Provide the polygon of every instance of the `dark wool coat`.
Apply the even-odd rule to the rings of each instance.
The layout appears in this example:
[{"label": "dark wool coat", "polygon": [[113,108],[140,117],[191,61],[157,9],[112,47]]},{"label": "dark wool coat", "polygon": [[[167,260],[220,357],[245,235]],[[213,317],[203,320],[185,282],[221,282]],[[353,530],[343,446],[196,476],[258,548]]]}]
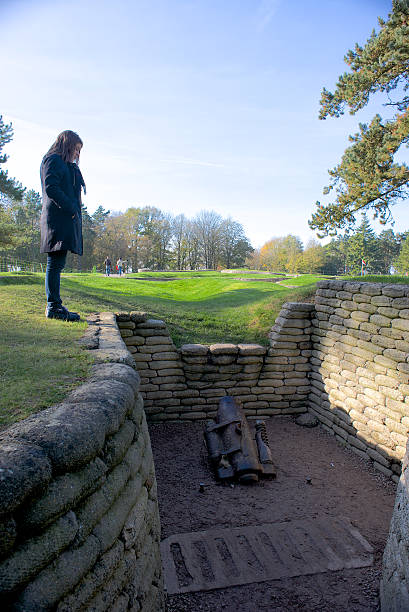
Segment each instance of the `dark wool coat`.
[{"label": "dark wool coat", "polygon": [[81,173],[77,165],[64,162],[61,156],[57,154],[45,155],[42,161],[40,171],[43,196],[43,202],[40,226],[41,230],[41,241],[40,252],[44,253],[67,250],[82,256],[83,250],[81,206],[81,188],[83,182]]}]

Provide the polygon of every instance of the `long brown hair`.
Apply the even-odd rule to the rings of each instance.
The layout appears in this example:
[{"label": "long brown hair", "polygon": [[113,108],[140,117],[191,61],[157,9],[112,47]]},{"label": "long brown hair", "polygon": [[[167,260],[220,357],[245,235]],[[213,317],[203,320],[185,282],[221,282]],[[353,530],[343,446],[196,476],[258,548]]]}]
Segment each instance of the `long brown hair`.
[{"label": "long brown hair", "polygon": [[83,143],[78,134],[70,130],[67,130],[60,133],[55,141],[47,153],[47,155],[55,153],[60,155],[65,162],[71,162],[75,147],[79,142],[82,147]]}]

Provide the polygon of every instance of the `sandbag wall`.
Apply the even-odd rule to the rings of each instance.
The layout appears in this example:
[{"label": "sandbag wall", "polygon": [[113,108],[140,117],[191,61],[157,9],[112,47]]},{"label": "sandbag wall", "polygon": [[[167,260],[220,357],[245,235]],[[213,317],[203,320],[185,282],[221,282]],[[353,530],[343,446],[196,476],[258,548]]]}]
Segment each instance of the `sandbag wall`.
[{"label": "sandbag wall", "polygon": [[338,281],[320,281],[317,285],[315,311],[312,321],[311,392],[309,398],[310,409],[327,429],[336,435],[338,440],[364,458],[370,458],[378,469],[398,483],[409,430],[409,285]]},{"label": "sandbag wall", "polygon": [[312,304],[302,304],[286,303],[283,307],[269,335],[270,348],[254,344],[216,344],[209,346],[198,344],[185,344],[179,350],[174,346],[164,321],[149,318],[145,312],[117,313],[116,319],[125,343],[136,362],[141,378],[140,390],[143,396],[146,413],[151,421],[207,419],[214,416],[221,396],[232,395],[240,400],[249,419],[284,414],[294,414],[306,411],[309,388],[309,360],[311,353],[310,337]]},{"label": "sandbag wall", "polygon": [[124,346],[112,314],[106,313],[92,318],[83,344],[93,351],[95,360],[89,380],[71,393],[63,403],[45,410],[5,430],[0,437],[0,609],[71,612],[76,610],[157,612],[164,609],[164,602],[159,545],[160,529],[154,468],[149,436],[135,364]]},{"label": "sandbag wall", "polygon": [[409,532],[409,450],[407,449],[402,465],[402,473],[398,485],[394,509],[390,526],[389,534],[383,557],[383,568],[380,592],[381,608],[382,612],[403,612],[409,610],[409,575],[408,566]]}]

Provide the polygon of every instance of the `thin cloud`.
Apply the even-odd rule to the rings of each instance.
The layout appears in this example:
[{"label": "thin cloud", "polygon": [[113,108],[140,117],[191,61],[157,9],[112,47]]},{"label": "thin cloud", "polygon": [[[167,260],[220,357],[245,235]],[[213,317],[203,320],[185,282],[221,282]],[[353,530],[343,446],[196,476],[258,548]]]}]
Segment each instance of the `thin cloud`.
[{"label": "thin cloud", "polygon": [[212,167],[225,168],[224,164],[217,163],[191,159],[187,158],[168,158],[161,161],[169,163],[174,163],[188,165],[196,165],[201,166]]},{"label": "thin cloud", "polygon": [[256,24],[257,29],[260,31],[264,30],[269,24],[277,12],[278,8],[279,8],[280,0],[262,0],[259,6],[257,11]]}]

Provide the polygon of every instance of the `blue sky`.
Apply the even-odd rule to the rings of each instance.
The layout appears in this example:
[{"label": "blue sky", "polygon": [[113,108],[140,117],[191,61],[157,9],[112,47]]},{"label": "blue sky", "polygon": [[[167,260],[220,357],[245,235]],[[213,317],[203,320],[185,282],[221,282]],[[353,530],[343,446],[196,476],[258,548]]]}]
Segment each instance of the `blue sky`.
[{"label": "blue sky", "polygon": [[[91,213],[100,204],[112,211],[123,211],[132,206],[154,205],[164,211],[191,217],[203,209],[212,210],[241,222],[254,246],[259,246],[272,237],[294,233],[305,242],[313,235],[306,224],[328,180],[327,169],[336,165],[346,146],[348,134],[357,130],[358,121],[366,121],[378,111],[387,116],[378,101],[354,117],[318,121],[319,96],[323,85],[332,90],[339,74],[345,70],[343,55],[357,42],[364,43],[377,23],[377,16],[386,17],[392,6],[389,0],[224,0],[52,0],[0,0],[2,87],[0,111],[6,121],[13,121],[14,141],[7,146],[9,173],[28,187],[40,190],[39,171],[40,160],[59,132],[67,128],[78,132],[85,143],[80,162],[87,185],[86,205]],[[409,229],[409,217],[405,203],[395,207],[396,231]]]}]

